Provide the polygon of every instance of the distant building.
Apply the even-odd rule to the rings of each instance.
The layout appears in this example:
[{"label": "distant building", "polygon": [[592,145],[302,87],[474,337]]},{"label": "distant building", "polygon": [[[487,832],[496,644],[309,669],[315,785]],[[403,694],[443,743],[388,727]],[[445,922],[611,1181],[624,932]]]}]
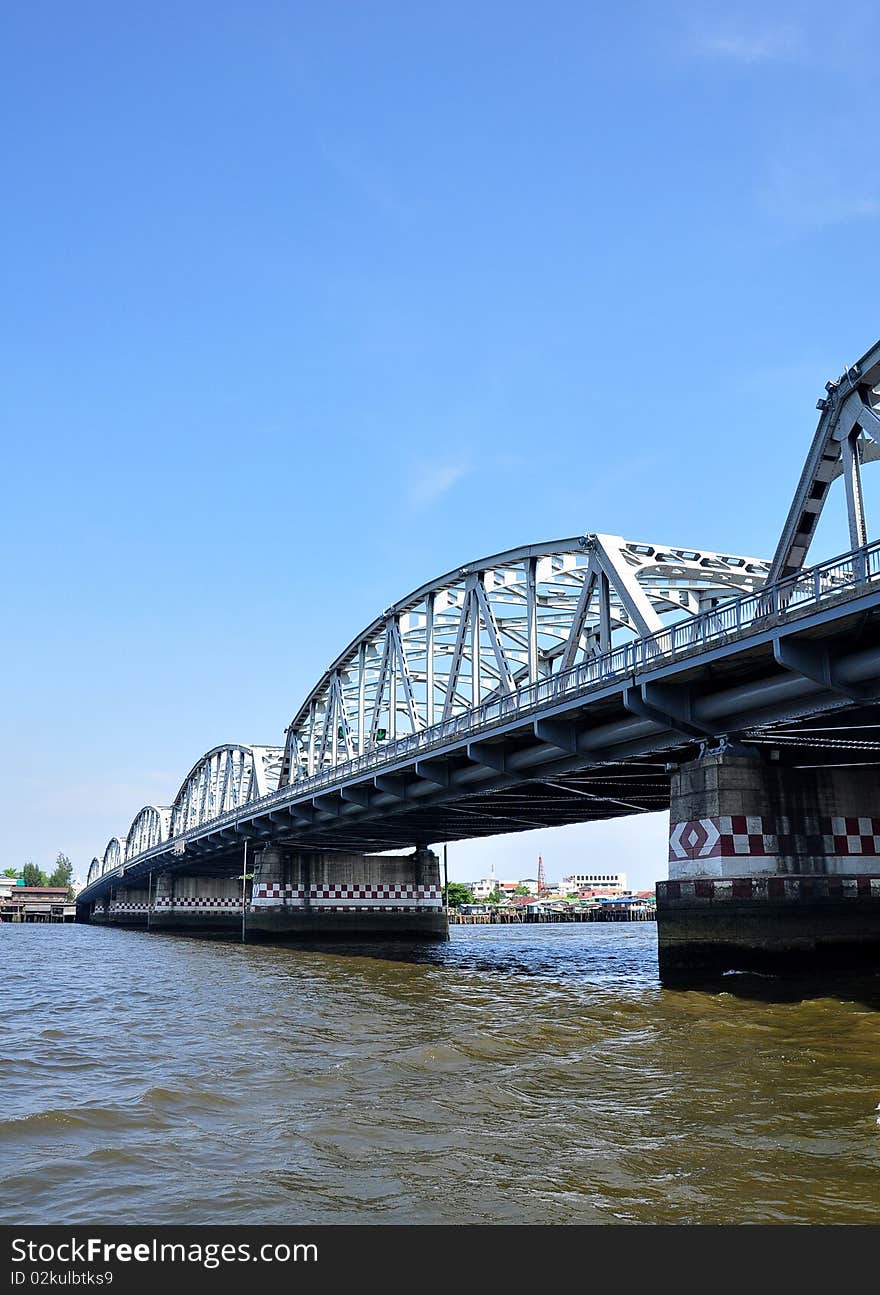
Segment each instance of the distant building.
[{"label": "distant building", "polygon": [[467,884],[477,902],[483,902],[497,890],[501,897],[512,896],[519,889],[525,889],[529,896],[537,896],[539,892],[539,884],[536,878],[528,878],[519,880],[501,879],[491,877]]},{"label": "distant building", "polygon": [[483,901],[497,890],[502,895],[513,893],[519,883],[512,880],[501,880],[493,878],[484,878],[472,884],[470,888],[476,901]]},{"label": "distant building", "polygon": [[621,872],[611,873],[577,873],[564,877],[561,884],[565,893],[578,892],[585,890],[599,888],[620,893],[627,889],[627,875]]},{"label": "distant building", "polygon": [[39,887],[16,886],[0,897],[0,921],[74,921],[76,914],[76,905],[68,903],[68,887]]}]

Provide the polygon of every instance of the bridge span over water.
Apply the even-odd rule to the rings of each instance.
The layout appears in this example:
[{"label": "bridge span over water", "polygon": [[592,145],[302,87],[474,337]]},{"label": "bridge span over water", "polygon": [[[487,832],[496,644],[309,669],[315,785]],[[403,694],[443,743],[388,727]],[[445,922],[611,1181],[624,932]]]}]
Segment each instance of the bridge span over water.
[{"label": "bridge span over water", "polygon": [[[248,930],[276,934],[347,930],[444,934],[437,865],[427,844],[671,808],[670,882],[660,886],[661,952],[668,963],[731,957],[738,947],[771,951],[765,932],[792,928],[794,944],[819,946],[793,919],[819,907],[835,948],[853,945],[840,913],[880,930],[880,779],[880,543],[867,542],[861,466],[880,455],[880,342],[826,389],[814,438],[773,560],[590,533],[507,551],[459,567],[390,606],[342,651],[299,706],[277,746],[231,744],[213,749],[195,763],[169,806],[147,805],[92,863],[79,903],[83,918],[160,926],[240,923],[242,858],[255,873],[244,900]],[[842,478],[850,530],[849,552],[808,568],[803,562],[835,479]],[[409,857],[380,853],[411,848]]]}]

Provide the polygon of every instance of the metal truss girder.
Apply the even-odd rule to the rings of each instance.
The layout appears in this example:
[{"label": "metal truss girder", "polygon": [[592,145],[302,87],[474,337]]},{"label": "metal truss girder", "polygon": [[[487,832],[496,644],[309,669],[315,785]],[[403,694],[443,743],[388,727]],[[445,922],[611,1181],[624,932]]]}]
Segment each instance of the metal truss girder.
[{"label": "metal truss girder", "polygon": [[857,535],[864,522],[857,477],[859,453],[856,443],[858,432],[863,431],[875,440],[880,440],[880,415],[871,403],[872,395],[880,384],[880,341],[854,365],[847,369],[838,381],[826,384],[827,397],[819,401],[820,416],[768,575],[768,583],[774,583],[800,570],[803,566],[820,517],[828,497],[828,488],[834,477],[840,474],[842,455],[847,478],[848,512],[851,535]]},{"label": "metal truss girder", "polygon": [[423,731],[480,703],[490,703],[587,660],[598,647],[622,646],[612,637],[660,631],[666,618],[687,619],[735,592],[756,592],[763,580],[767,565],[756,559],[627,541],[614,535],[582,535],[572,539],[514,549],[461,567],[388,608],[335,661],[304,701],[288,728],[282,780],[286,786],[347,761],[350,752],[367,754],[383,741]]},{"label": "metal truss girder", "polygon": [[505,771],[507,766],[505,749],[502,745],[488,741],[477,741],[467,743],[466,749],[468,758],[473,762],[501,772]]},{"label": "metal truss girder", "polygon": [[406,794],[406,781],[404,777],[393,775],[382,775],[380,774],[373,777],[373,782],[377,789],[384,793],[401,800],[407,799]]},{"label": "metal truss girder", "polygon": [[442,717],[444,721],[451,718],[460,677],[468,631],[470,627],[473,608],[473,591],[474,577],[470,577],[466,583],[448,677]]},{"label": "metal truss girder", "polygon": [[501,645],[499,629],[487,598],[483,581],[478,579],[475,583],[474,590],[476,598],[475,615],[477,619],[477,633],[480,619],[485,624],[490,643],[498,665],[500,690],[508,695],[515,690],[509,666]]},{"label": "metal truss girder", "polygon": [[618,596],[641,634],[646,636],[659,632],[662,628],[661,620],[635,576],[634,571],[624,562],[623,553],[626,543],[621,537],[597,534],[594,538],[596,542],[593,553],[598,565],[608,578],[610,585]]},{"label": "metal truss girder", "polygon": [[159,845],[169,837],[171,822],[171,807],[149,805],[143,807],[134,818],[126,836],[125,857],[126,862]]},{"label": "metal truss girder", "polygon": [[[255,822],[249,822],[237,823],[235,826],[235,838],[238,842],[242,839],[255,839],[263,835],[263,832]],[[197,842],[200,846],[204,843],[209,849],[209,844],[199,840]]]},{"label": "metal truss girder", "polygon": [[658,725],[662,729],[667,729],[692,737],[703,737],[713,734],[714,730],[706,727],[693,719],[690,692],[682,686],[653,683],[644,683],[637,686],[624,687],[622,697],[624,708],[634,715]]},{"label": "metal truss girder", "polygon": [[333,792],[320,795],[311,798],[311,803],[316,813],[328,814],[335,817],[339,815],[340,811],[340,804],[338,792]]},{"label": "metal truss girder", "polygon": [[416,775],[420,778],[441,787],[445,788],[450,785],[450,779],[449,762],[445,759],[424,759],[415,761],[414,767]]},{"label": "metal truss girder", "polygon": [[254,746],[227,744],[212,749],[201,757],[186,776],[172,804],[169,835],[177,836],[228,811],[237,809],[276,790],[284,753],[281,747]]},{"label": "metal truss girder", "polygon": [[367,786],[349,786],[341,787],[339,791],[342,800],[363,807],[368,807],[370,803],[370,794]]},{"label": "metal truss girder", "polygon": [[848,439],[854,429],[858,427],[876,441],[880,441],[880,416],[873,410],[859,390],[853,390],[842,403],[832,434],[834,440],[842,442]]},{"label": "metal truss girder", "polygon": [[402,684],[408,713],[413,732],[419,731],[423,726],[415,701],[411,677],[405,650],[401,637],[399,623],[394,619],[391,627],[397,671]]},{"label": "metal truss girder", "polygon": [[591,557],[583,583],[583,587],[574,612],[571,626],[565,648],[559,666],[560,671],[568,670],[574,664],[583,633],[588,612],[593,595],[599,584],[600,576],[605,577],[599,590],[600,612],[604,629],[607,615],[606,601],[610,595],[608,579],[604,572],[600,571]]},{"label": "metal truss girder", "polygon": [[854,701],[866,701],[876,699],[877,693],[856,683],[846,682],[840,678],[837,667],[840,658],[832,653],[828,645],[813,643],[790,636],[781,635],[773,640],[774,659],[783,668],[821,685],[824,689]]},{"label": "metal truss girder", "polygon": [[543,743],[563,751],[574,753],[578,750],[577,732],[573,724],[553,719],[540,719],[533,722],[533,731],[536,737]]},{"label": "metal truss girder", "polygon": [[685,684],[677,684],[658,681],[648,681],[641,684],[641,695],[647,704],[675,718],[681,731],[686,732],[690,729],[695,735],[714,736],[716,729],[712,726],[703,724],[694,713],[694,698],[691,688]]}]

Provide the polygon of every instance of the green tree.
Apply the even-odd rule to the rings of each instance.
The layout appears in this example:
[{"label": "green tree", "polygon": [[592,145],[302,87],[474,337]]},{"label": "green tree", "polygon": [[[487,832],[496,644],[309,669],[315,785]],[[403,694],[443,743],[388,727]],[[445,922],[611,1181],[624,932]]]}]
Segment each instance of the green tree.
[{"label": "green tree", "polygon": [[474,900],[473,892],[465,883],[450,882],[446,888],[445,901],[445,905],[453,907],[458,907],[463,904],[472,904]]},{"label": "green tree", "polygon": [[54,870],[48,880],[48,885],[59,887],[64,886],[69,889],[72,880],[73,872],[73,867],[69,858],[62,853],[59,853],[56,858]]},{"label": "green tree", "polygon": [[4,870],[2,875],[6,878],[11,878],[16,879],[19,875],[19,870],[12,868],[8,868]]},{"label": "green tree", "polygon": [[514,895],[523,896],[528,896],[530,892],[527,886],[521,885],[517,885],[513,892]]},{"label": "green tree", "polygon": [[500,901],[501,897],[500,892],[496,886],[494,891],[486,897],[484,902],[491,905],[497,905]]},{"label": "green tree", "polygon": [[47,884],[45,874],[32,861],[28,861],[24,866],[23,871],[24,886],[44,886]]}]

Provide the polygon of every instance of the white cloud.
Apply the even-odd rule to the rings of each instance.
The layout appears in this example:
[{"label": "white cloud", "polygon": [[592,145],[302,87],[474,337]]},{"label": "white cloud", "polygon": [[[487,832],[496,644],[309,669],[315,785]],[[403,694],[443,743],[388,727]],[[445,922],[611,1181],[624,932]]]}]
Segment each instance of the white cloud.
[{"label": "white cloud", "polygon": [[471,473],[472,465],[465,460],[433,460],[420,463],[414,469],[408,492],[409,501],[412,506],[422,506],[434,502],[447,492],[458,482]]},{"label": "white cloud", "polygon": [[721,26],[696,33],[692,38],[691,47],[694,53],[706,57],[716,58],[747,65],[769,62],[794,61],[801,57],[805,51],[803,34],[798,27],[788,24],[767,24],[760,26],[749,26],[728,22]]}]

